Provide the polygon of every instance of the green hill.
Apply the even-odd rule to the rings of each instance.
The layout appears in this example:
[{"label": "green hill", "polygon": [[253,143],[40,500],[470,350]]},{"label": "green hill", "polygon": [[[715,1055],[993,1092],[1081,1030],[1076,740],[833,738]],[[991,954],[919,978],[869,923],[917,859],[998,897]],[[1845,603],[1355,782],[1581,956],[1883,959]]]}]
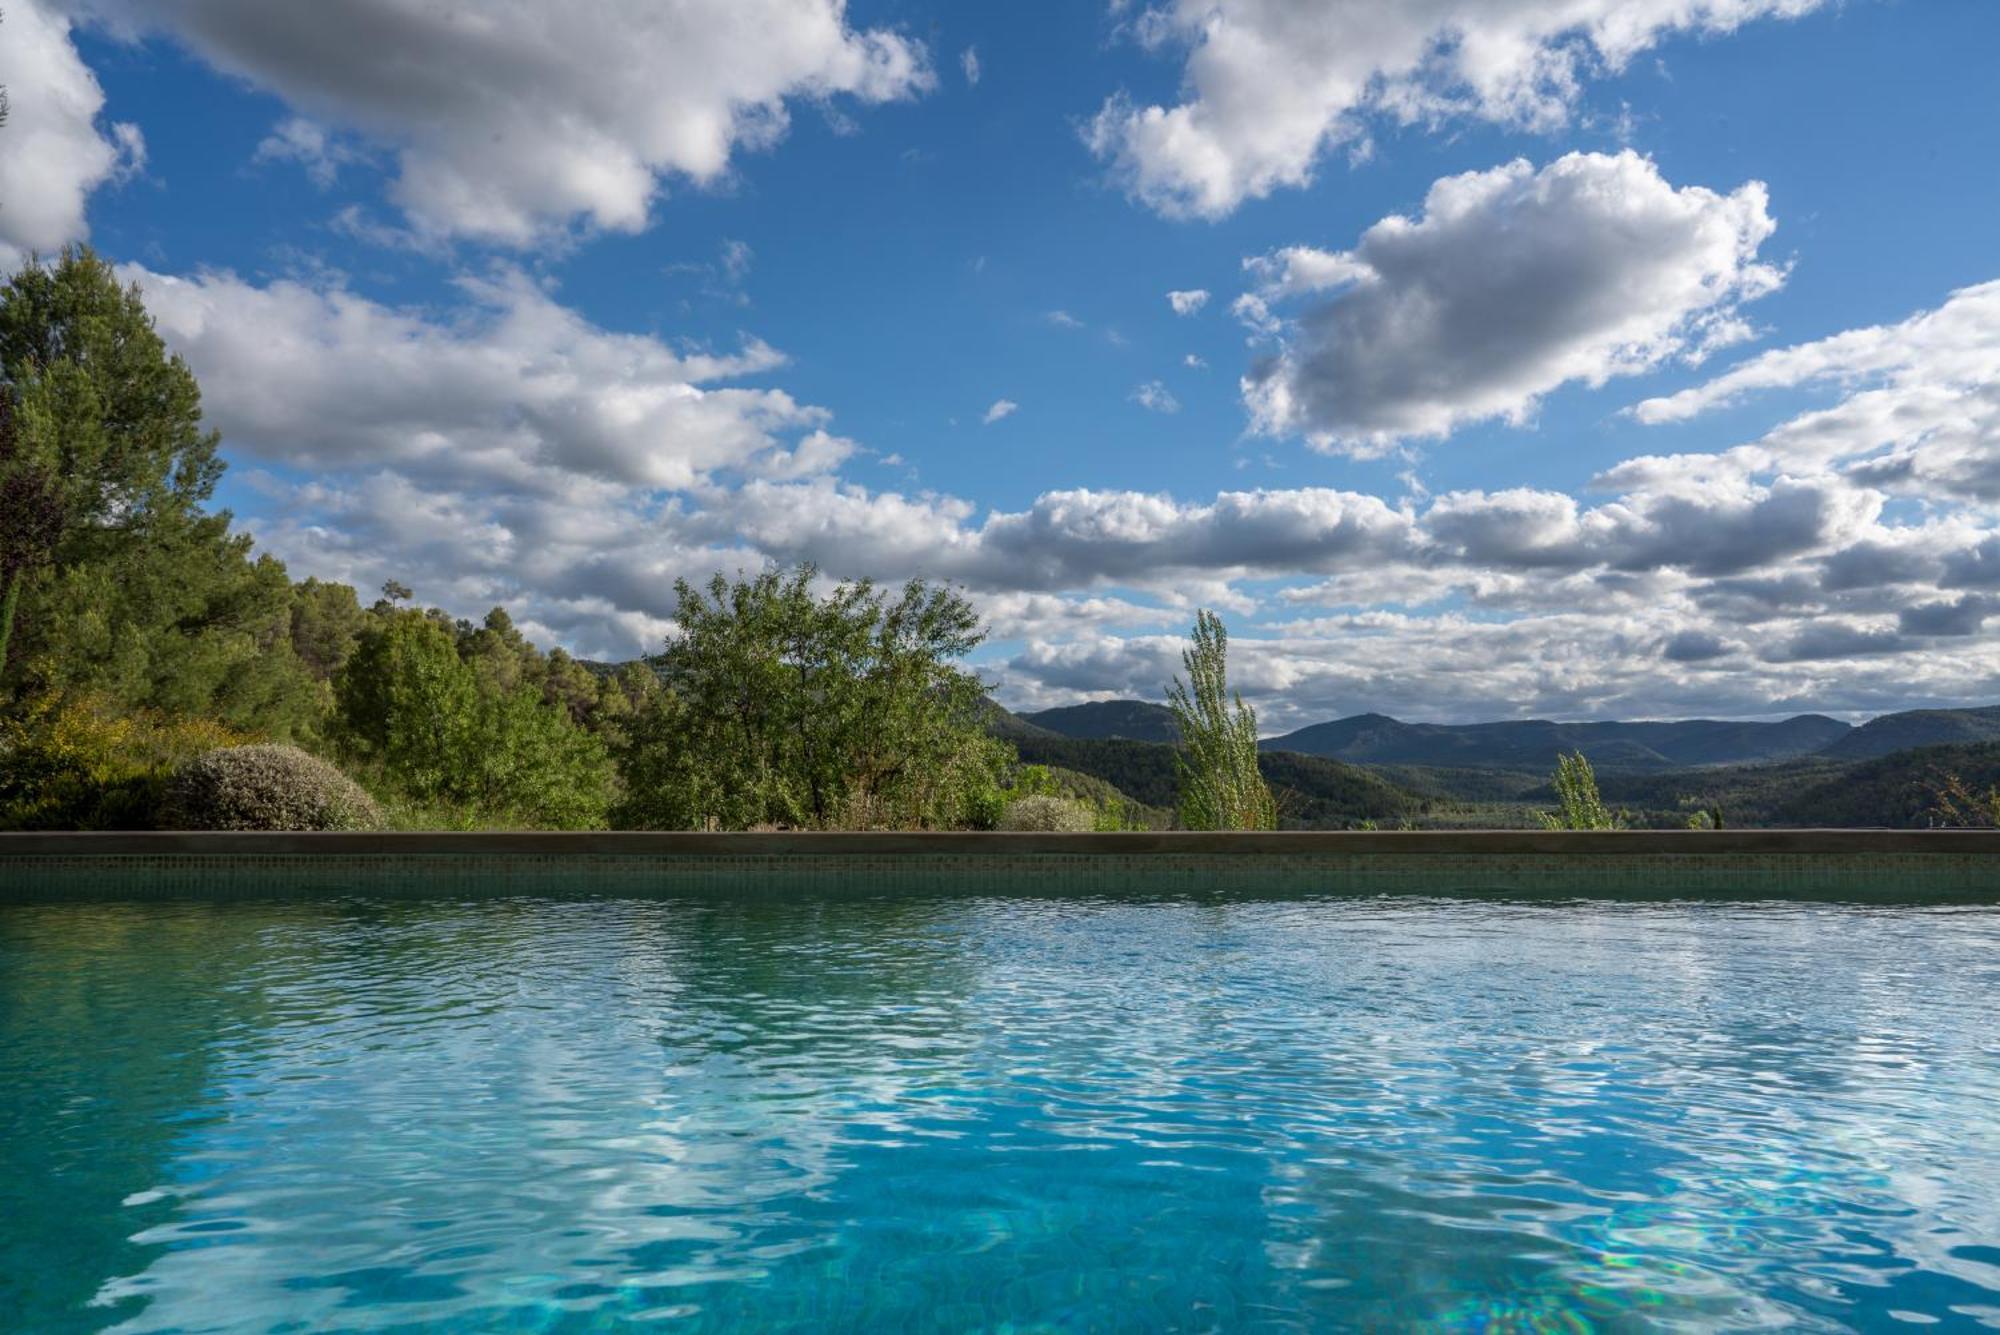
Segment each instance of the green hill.
[{"label": "green hill", "polygon": [[1980,708],[1944,710],[1912,710],[1880,716],[1858,727],[1822,749],[1819,754],[1840,760],[1865,760],[1915,748],[2000,740],[2000,705]]},{"label": "green hill", "polygon": [[1803,715],[1778,722],[1715,720],[1567,723],[1533,720],[1467,724],[1409,724],[1381,714],[1364,714],[1311,726],[1263,741],[1264,748],[1332,757],[1352,763],[1462,769],[1491,768],[1536,772],[1549,770],[1559,755],[1580,750],[1599,770],[1654,771],[1703,766],[1770,762],[1818,752],[1851,731],[1848,724],[1819,715]]},{"label": "green hill", "polygon": [[[1286,828],[1339,828],[1369,819],[1386,824],[1421,816],[1431,804],[1425,799],[1359,767],[1315,757],[1292,754],[1265,754],[1259,766],[1277,794],[1282,822]],[[1102,779],[1132,799],[1149,807],[1173,808],[1177,784],[1173,747],[1164,744],[1112,738],[1098,739],[1049,736],[1012,736],[1022,762],[1063,768]]]},{"label": "green hill", "polygon": [[1973,796],[1983,795],[2000,786],[2000,740],[1905,750],[1847,767],[1775,805],[1773,824],[1834,827],[1886,826],[1908,828],[1944,823],[1939,811],[1939,789],[1954,779]]},{"label": "green hill", "polygon": [[1047,709],[1019,716],[1032,725],[1066,737],[1082,739],[1123,739],[1170,744],[1178,740],[1179,734],[1172,712],[1167,706],[1136,700],[1114,700]]}]

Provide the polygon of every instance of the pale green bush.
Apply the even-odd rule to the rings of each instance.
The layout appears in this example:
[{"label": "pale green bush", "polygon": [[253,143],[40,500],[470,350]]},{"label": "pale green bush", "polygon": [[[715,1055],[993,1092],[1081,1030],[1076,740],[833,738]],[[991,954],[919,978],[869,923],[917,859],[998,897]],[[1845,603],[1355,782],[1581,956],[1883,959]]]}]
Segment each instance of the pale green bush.
[{"label": "pale green bush", "polygon": [[167,828],[232,831],[331,831],[377,829],[384,823],[381,810],[369,795],[334,766],[291,746],[256,744],[212,750],[183,765],[168,783],[160,823]]},{"label": "pale green bush", "polygon": [[1088,806],[1076,801],[1058,797],[1037,795],[1019,799],[1009,804],[1001,818],[999,828],[1006,831],[1021,832],[1092,832],[1096,826],[1096,815]]}]

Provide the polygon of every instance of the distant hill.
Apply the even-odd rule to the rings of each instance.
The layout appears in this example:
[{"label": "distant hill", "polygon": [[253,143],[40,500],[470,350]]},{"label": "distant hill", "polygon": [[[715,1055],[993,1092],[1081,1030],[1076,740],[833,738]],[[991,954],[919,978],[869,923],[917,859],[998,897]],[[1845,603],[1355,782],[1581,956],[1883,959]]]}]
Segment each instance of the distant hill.
[{"label": "distant hill", "polygon": [[1032,725],[1066,737],[1082,739],[1124,739],[1160,743],[1174,743],[1179,737],[1172,711],[1165,706],[1137,700],[1114,700],[1047,709],[1017,716]]},{"label": "distant hill", "polygon": [[1013,741],[1034,738],[1054,738],[1058,734],[1031,722],[1024,716],[1013,713],[989,698],[985,701],[986,728],[991,734],[1004,740]]},{"label": "distant hill", "polygon": [[1880,716],[1856,728],[1824,747],[1820,753],[1834,759],[1853,760],[1871,759],[1914,748],[2000,740],[2000,706],[1952,710],[1912,710]]},{"label": "distant hill", "polygon": [[[1291,753],[1268,753],[1260,758],[1260,768],[1278,796],[1282,824],[1287,828],[1340,828],[1371,819],[1386,824],[1421,815],[1429,805],[1428,800],[1368,771],[1336,761]],[[1173,746],[1121,738],[1073,738],[1050,735],[1012,737],[1021,762],[1057,767],[1102,779],[1134,800],[1149,807],[1174,807],[1177,783]]]},{"label": "distant hill", "polygon": [[1454,725],[1405,723],[1381,714],[1364,714],[1312,726],[1262,742],[1264,749],[1327,756],[1357,764],[1538,771],[1549,769],[1559,754],[1580,750],[1599,769],[1643,771],[1722,765],[1766,763],[1820,752],[1851,732],[1850,725],[1824,716],[1804,715],[1773,723],[1714,720],[1564,723],[1536,720]]}]

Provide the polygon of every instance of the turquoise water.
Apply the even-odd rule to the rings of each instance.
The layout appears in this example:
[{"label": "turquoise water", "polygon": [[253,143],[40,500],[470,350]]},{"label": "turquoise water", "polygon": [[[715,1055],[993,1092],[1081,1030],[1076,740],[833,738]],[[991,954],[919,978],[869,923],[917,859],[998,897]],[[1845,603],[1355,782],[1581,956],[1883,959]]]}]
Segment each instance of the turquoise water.
[{"label": "turquoise water", "polygon": [[647,1322],[690,1331],[2000,1329],[2000,910],[1330,898],[1265,902],[855,897],[836,902],[556,899],[431,902],[359,898],[331,902],[0,907],[0,1314],[7,1331],[600,1330]]}]

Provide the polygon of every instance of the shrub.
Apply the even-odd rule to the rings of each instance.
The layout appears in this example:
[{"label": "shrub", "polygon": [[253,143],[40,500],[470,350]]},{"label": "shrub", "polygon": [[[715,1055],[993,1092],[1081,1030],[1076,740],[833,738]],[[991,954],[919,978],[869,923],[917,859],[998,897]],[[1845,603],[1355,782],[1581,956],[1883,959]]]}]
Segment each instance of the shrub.
[{"label": "shrub", "polygon": [[1052,796],[1029,796],[1010,803],[1001,818],[1000,829],[1016,832],[1092,832],[1096,827],[1096,813],[1080,802]]},{"label": "shrub", "polygon": [[176,768],[204,752],[241,743],[244,738],[212,720],[173,717],[146,711],[119,714],[102,697],[80,694],[42,697],[0,727],[0,830],[150,829],[169,778]]},{"label": "shrub", "polygon": [[183,766],[170,781],[161,813],[162,822],[174,828],[206,830],[329,831],[379,828],[383,815],[371,797],[332,765],[291,746],[247,745],[209,751]]}]

